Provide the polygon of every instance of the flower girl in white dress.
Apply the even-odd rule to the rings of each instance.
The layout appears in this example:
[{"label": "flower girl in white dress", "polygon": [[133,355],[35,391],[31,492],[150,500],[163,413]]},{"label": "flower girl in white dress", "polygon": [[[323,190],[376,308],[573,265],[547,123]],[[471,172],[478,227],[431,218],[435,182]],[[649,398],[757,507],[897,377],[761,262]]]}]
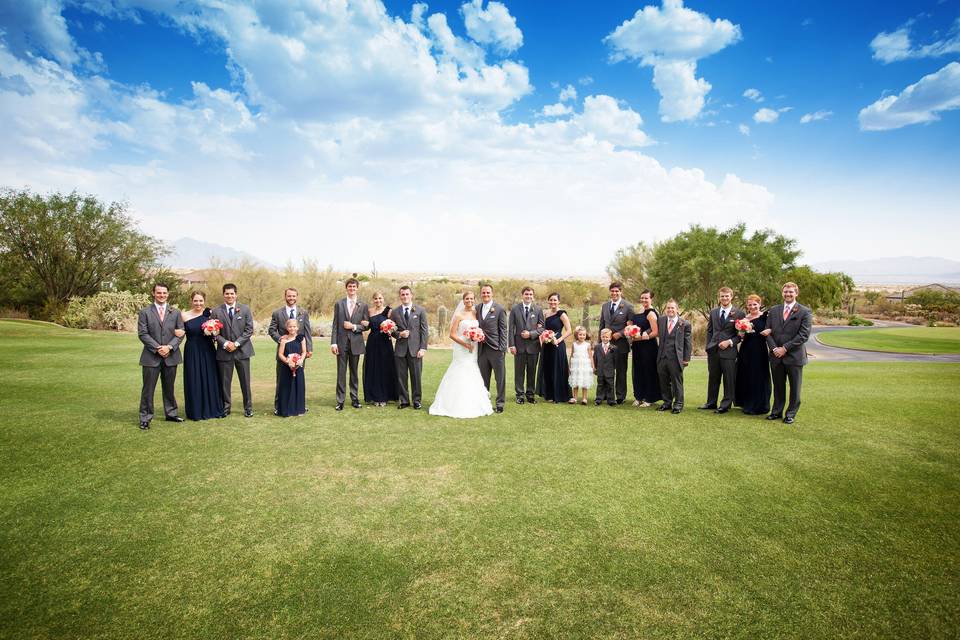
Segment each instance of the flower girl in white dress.
[{"label": "flower girl in white dress", "polygon": [[592,386],[594,378],[593,363],[593,347],[586,330],[583,326],[577,326],[574,331],[575,339],[570,364],[569,383],[572,388],[573,396],[569,401],[570,404],[577,404],[577,395],[581,395],[581,404],[587,405],[587,391]]}]

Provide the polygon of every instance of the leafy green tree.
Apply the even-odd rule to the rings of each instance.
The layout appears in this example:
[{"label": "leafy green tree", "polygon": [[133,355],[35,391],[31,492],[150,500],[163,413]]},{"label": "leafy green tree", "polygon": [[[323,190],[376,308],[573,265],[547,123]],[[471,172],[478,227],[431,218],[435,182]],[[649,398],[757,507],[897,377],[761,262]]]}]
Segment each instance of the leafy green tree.
[{"label": "leafy green tree", "polygon": [[810,266],[802,265],[789,270],[784,276],[784,280],[796,282],[800,291],[800,300],[806,305],[814,309],[836,309],[842,306],[846,301],[853,289],[853,280],[848,276],[840,272],[834,273],[822,273],[814,271]]},{"label": "leafy green tree", "polygon": [[606,269],[608,275],[612,281],[620,281],[623,285],[622,293],[627,300],[638,301],[642,291],[650,287],[649,269],[652,264],[655,246],[640,242],[634,245],[618,250]]},{"label": "leafy green tree", "polygon": [[56,318],[72,297],[88,297],[104,289],[143,291],[160,268],[159,261],[168,251],[162,242],[138,230],[124,203],[104,204],[91,195],[53,193],[45,196],[25,190],[3,189],[0,193],[0,271],[21,293],[27,293],[19,304],[42,305],[44,317]]}]

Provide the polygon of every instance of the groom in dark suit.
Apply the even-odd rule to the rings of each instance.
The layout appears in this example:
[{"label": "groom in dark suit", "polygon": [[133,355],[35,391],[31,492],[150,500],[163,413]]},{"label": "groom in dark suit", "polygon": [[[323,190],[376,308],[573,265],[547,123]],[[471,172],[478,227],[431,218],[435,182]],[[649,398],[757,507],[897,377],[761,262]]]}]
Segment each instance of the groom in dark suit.
[{"label": "groom in dark suit", "polygon": [[183,418],[178,416],[178,407],[174,391],[177,367],[182,362],[182,356],[179,348],[184,327],[180,311],[168,305],[168,286],[158,282],[153,288],[154,303],[140,311],[138,315],[138,338],[143,344],[140,360],[143,381],[139,413],[139,428],[147,431],[154,416],[154,395],[158,377],[161,383],[165,420],[173,422],[184,422]]},{"label": "groom in dark suit", "polygon": [[237,288],[235,284],[227,283],[222,288],[224,303],[211,311],[211,318],[219,319],[223,323],[223,327],[216,338],[217,346],[217,359],[221,382],[221,393],[224,403],[225,416],[231,413],[232,382],[234,371],[238,373],[243,400],[245,418],[253,417],[250,365],[250,358],[255,354],[251,339],[254,332],[253,316],[248,306],[237,302]]},{"label": "groom in dark suit", "polygon": [[497,387],[497,395],[495,409],[496,413],[502,413],[504,408],[506,383],[505,376],[505,356],[508,346],[508,324],[507,313],[504,307],[493,300],[493,290],[491,285],[483,285],[480,291],[481,303],[477,311],[479,324],[485,335],[485,340],[478,345],[478,364],[484,384],[489,392],[491,372],[495,375]]},{"label": "groom in dark suit", "polygon": [[[809,338],[812,327],[812,311],[797,301],[799,289],[795,283],[788,282],[782,286],[783,303],[772,307],[768,312],[768,328],[760,333],[765,336],[770,352],[770,359],[774,396],[773,406],[767,420],[783,419],[784,424],[793,424],[800,405],[803,368],[808,362],[805,344]],[[785,400],[787,379],[790,383],[789,404],[784,415],[783,412]]]},{"label": "groom in dark suit", "polygon": [[423,307],[414,304],[412,291],[409,286],[402,286],[399,291],[401,304],[390,312],[390,319],[397,325],[391,334],[396,340],[394,353],[399,386],[399,397],[398,410],[411,406],[411,394],[413,409],[420,409],[422,397],[422,365],[429,337],[426,312]]},{"label": "groom in dark suit", "polygon": [[614,282],[609,285],[610,299],[602,305],[599,326],[600,330],[607,328],[611,329],[612,335],[611,341],[615,349],[616,375],[615,388],[616,404],[624,404],[627,392],[627,380],[628,358],[631,348],[628,340],[624,335],[624,330],[627,324],[632,324],[634,313],[633,306],[622,298],[622,283]]},{"label": "groom in dark suit", "polygon": [[[744,317],[745,313],[732,304],[733,291],[728,287],[721,287],[718,292],[719,306],[711,311],[707,322],[706,347],[708,363],[708,383],[707,402],[698,408],[721,414],[728,412],[734,401],[737,364],[737,345],[741,339],[735,325],[736,321]],[[717,402],[722,379],[723,395],[718,406]]]},{"label": "groom in dark suit", "polygon": [[359,410],[362,406],[359,399],[359,380],[358,376],[360,356],[365,353],[365,345],[363,333],[369,329],[369,316],[368,305],[358,298],[359,282],[356,278],[349,278],[345,283],[347,296],[336,303],[334,309],[331,338],[331,352],[337,357],[336,410],[342,411],[346,397],[346,376],[349,368],[349,389],[352,407]]},{"label": "groom in dark suit", "polygon": [[543,312],[540,306],[534,304],[534,289],[526,285],[521,292],[521,302],[514,305],[509,316],[508,342],[510,352],[514,355],[515,371],[514,379],[516,402],[522,405],[525,401],[531,404],[535,404],[537,366],[541,350],[539,336],[543,331],[545,321]]}]

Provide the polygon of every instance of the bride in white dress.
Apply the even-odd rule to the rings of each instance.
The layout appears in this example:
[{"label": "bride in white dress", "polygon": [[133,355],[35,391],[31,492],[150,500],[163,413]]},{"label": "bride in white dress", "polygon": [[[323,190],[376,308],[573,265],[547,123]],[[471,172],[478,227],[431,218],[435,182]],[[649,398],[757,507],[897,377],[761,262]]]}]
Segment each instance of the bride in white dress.
[{"label": "bride in white dress", "polygon": [[477,344],[464,337],[465,330],[479,325],[474,306],[475,298],[473,292],[468,291],[463,294],[462,301],[455,312],[450,325],[450,337],[453,342],[452,361],[441,381],[432,404],[429,409],[429,415],[445,416],[457,418],[473,418],[492,414],[493,411],[488,390],[484,386],[477,362]]}]

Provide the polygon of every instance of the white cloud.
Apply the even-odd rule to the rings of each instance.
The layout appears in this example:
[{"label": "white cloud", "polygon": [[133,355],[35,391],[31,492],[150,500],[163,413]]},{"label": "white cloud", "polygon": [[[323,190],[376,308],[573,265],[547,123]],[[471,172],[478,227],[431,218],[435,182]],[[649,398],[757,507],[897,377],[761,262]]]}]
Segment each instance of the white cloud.
[{"label": "white cloud", "polygon": [[749,136],[750,134],[750,127],[746,124],[742,123],[738,125],[738,129],[741,134],[745,136]]},{"label": "white cloud", "polygon": [[753,115],[753,120],[758,123],[774,123],[779,119],[780,113],[772,109],[766,108],[761,108]]},{"label": "white cloud", "polygon": [[936,72],[925,76],[916,83],[907,87],[898,95],[888,95],[859,111],[859,119],[860,129],[866,131],[890,130],[914,124],[933,122],[940,119],[939,113],[960,108],[960,63],[951,62]]},{"label": "white cloud", "polygon": [[542,115],[549,117],[554,117],[567,115],[573,112],[573,108],[562,103],[555,103],[557,104],[547,105],[541,110]]},{"label": "white cloud", "polygon": [[577,97],[577,92],[576,88],[569,84],[561,90],[559,96],[559,101],[564,102],[570,100],[576,101]]},{"label": "white cloud", "polygon": [[668,122],[693,119],[700,114],[711,86],[705,79],[695,77],[697,60],[713,54],[741,39],[740,27],[724,19],[711,20],[708,16],[684,7],[682,0],[663,0],[663,7],[647,6],[637,11],[633,18],[624,22],[604,39],[612,51],[610,60],[617,61],[629,59],[639,61],[641,65],[654,67],[654,85],[661,94],[660,113],[663,121]]},{"label": "white cloud", "polygon": [[876,35],[870,44],[873,54],[873,58],[886,64],[897,61],[909,59],[941,56],[960,53],[960,18],[956,19],[945,38],[924,45],[916,46],[911,42],[910,31],[914,20],[909,21],[903,26],[892,32],[882,32]]},{"label": "white cloud", "polygon": [[591,76],[583,76],[578,79],[578,84],[582,86],[588,86],[593,84],[594,80]]},{"label": "white cloud", "polygon": [[754,88],[749,88],[744,91],[742,95],[747,98],[755,102],[760,103],[764,101],[764,98],[759,90]]},{"label": "white cloud", "polygon": [[787,106],[785,107],[781,107],[776,110],[780,113],[785,113],[793,110],[795,108],[791,106]]},{"label": "white cloud", "polygon": [[522,46],[523,40],[522,32],[517,26],[516,21],[504,4],[496,1],[488,2],[486,10],[482,8],[483,0],[474,0],[462,4],[461,9],[468,35],[477,42],[492,45],[505,52],[513,52]]},{"label": "white cloud", "polygon": [[803,124],[827,119],[834,114],[833,112],[828,110],[818,110],[817,112],[804,114],[800,119],[800,123]]},{"label": "white cloud", "polygon": [[652,142],[649,138],[640,128],[642,124],[642,119],[640,115],[631,109],[621,109],[614,98],[606,95],[589,96],[584,99],[583,112],[575,121],[588,133],[614,144],[630,147],[646,146]]}]

